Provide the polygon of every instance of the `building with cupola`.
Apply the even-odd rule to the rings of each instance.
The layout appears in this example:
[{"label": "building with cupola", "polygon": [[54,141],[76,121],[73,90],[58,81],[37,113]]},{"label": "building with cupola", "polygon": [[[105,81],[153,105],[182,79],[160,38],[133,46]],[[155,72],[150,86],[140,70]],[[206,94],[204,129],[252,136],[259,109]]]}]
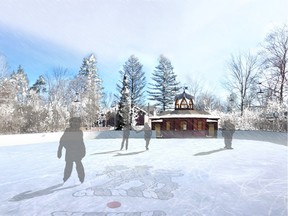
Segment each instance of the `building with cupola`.
[{"label": "building with cupola", "polygon": [[218,123],[219,117],[211,115],[211,114],[205,111],[195,110],[194,105],[193,96],[187,93],[185,89],[184,89],[183,93],[175,96],[174,107],[174,111],[164,111],[158,114],[159,115],[150,116],[151,125],[152,129],[156,131],[156,137],[161,138],[174,138],[203,137],[217,137]]}]

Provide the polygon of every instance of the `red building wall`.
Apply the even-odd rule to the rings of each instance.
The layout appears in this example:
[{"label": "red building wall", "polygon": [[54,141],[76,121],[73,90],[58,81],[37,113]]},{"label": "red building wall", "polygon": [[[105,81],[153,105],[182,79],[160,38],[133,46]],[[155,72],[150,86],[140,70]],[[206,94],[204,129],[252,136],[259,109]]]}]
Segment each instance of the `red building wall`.
[{"label": "red building wall", "polygon": [[[182,138],[189,137],[206,136],[207,134],[206,121],[208,120],[203,118],[199,119],[192,119],[174,118],[172,119],[166,118],[160,123],[161,125],[161,132],[164,138],[165,137],[170,138],[174,137],[178,137]],[[185,121],[187,124],[186,130],[181,129],[181,122]],[[166,126],[168,121],[169,123],[170,121],[170,130],[167,130]],[[152,129],[155,129],[155,124],[152,124]]]}]

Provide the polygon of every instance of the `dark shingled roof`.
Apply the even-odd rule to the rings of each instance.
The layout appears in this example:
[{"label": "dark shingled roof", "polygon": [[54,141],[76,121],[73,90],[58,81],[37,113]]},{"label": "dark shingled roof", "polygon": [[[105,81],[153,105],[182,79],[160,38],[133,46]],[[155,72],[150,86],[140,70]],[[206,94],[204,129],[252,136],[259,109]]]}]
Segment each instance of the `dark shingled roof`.
[{"label": "dark shingled roof", "polygon": [[175,96],[175,100],[179,99],[177,100],[179,100],[185,97],[185,98],[190,99],[194,100],[193,99],[193,96],[189,94],[184,91],[184,92]]}]

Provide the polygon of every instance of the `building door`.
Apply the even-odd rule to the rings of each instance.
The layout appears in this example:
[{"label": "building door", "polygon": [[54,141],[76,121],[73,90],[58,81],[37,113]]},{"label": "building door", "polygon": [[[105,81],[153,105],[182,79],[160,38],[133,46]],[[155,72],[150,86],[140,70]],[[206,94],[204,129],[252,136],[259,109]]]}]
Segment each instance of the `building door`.
[{"label": "building door", "polygon": [[166,130],[169,131],[170,131],[171,125],[171,124],[168,120],[166,123]]},{"label": "building door", "polygon": [[211,123],[207,125],[209,125],[209,136],[213,137],[214,135],[214,124]]},{"label": "building door", "polygon": [[156,137],[161,137],[161,125],[158,123],[155,124]]}]

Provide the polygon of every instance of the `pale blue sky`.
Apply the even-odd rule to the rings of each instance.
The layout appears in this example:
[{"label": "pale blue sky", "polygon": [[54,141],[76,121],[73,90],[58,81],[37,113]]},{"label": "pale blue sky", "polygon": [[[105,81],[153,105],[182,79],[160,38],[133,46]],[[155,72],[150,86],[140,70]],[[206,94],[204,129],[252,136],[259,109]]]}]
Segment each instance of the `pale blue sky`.
[{"label": "pale blue sky", "polygon": [[157,64],[157,59],[161,53],[170,59],[180,82],[185,83],[188,77],[196,77],[204,79],[206,83],[206,87],[213,91],[220,89],[220,82],[225,74],[225,64],[231,53],[255,51],[271,28],[276,25],[281,25],[288,22],[287,16],[288,0],[204,0],[200,1],[192,0],[77,0],[0,0],[0,53],[5,55],[12,69],[16,70],[18,64],[22,64],[32,83],[39,74],[51,71],[53,67],[62,66],[67,68],[73,73],[77,73],[82,63],[82,58],[93,52],[97,57],[100,76],[103,80],[106,91],[114,91],[119,77],[119,70],[131,54],[135,54],[143,65],[149,79],[150,75]]}]

